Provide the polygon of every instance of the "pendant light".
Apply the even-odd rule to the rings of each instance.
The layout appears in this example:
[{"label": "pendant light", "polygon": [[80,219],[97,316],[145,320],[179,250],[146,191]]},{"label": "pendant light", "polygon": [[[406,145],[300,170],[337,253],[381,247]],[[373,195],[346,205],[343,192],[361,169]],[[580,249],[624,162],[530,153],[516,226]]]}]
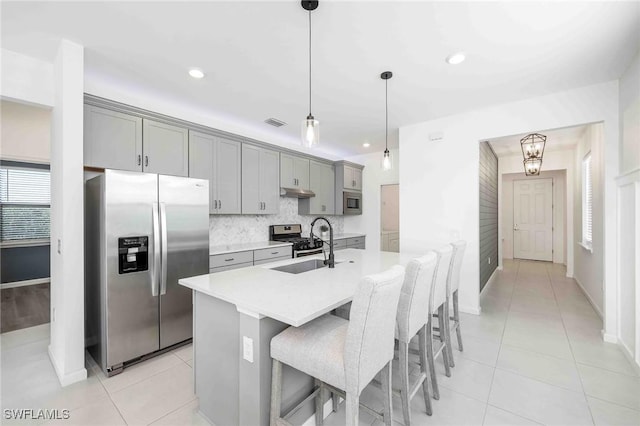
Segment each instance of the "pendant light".
[{"label": "pendant light", "polygon": [[392,160],[390,151],[388,149],[388,81],[393,75],[391,71],[387,71],[380,74],[381,79],[385,80],[385,150],[383,154],[382,163],[382,171],[388,171],[392,169]]},{"label": "pendant light", "polygon": [[314,118],[311,111],[311,73],[312,69],[311,54],[311,11],[317,9],[319,1],[309,1],[303,0],[301,3],[302,7],[309,12],[309,114],[302,123],[302,144],[308,147],[312,147],[319,144],[319,121]]},{"label": "pendant light", "polygon": [[526,176],[534,176],[539,175],[541,168],[543,155],[546,142],[546,136],[538,133],[534,133],[526,136],[520,140],[523,157],[523,162]]}]

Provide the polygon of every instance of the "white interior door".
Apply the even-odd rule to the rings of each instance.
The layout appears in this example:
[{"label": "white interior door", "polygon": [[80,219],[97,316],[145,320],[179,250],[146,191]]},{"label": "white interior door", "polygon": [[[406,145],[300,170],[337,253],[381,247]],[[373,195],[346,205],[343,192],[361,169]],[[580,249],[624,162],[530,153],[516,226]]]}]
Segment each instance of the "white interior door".
[{"label": "white interior door", "polygon": [[552,185],[553,179],[531,179],[514,181],[514,195],[513,199],[514,219],[514,258],[535,260],[552,261],[553,257],[552,246],[553,218],[552,211],[552,203],[553,195]]}]

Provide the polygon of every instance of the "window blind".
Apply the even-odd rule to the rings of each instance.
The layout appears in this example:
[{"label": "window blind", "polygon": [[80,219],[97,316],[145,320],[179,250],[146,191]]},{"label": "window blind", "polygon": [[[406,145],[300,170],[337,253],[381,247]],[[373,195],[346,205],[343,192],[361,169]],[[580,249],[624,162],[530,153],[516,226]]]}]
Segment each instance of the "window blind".
[{"label": "window blind", "polygon": [[46,170],[24,168],[4,167],[0,169],[0,241],[5,241],[49,238],[50,230],[50,172]]},{"label": "window blind", "polygon": [[592,244],[592,240],[593,204],[593,194],[592,171],[592,166],[591,155],[590,153],[583,159],[583,210],[582,214],[583,222],[583,243],[589,246]]}]

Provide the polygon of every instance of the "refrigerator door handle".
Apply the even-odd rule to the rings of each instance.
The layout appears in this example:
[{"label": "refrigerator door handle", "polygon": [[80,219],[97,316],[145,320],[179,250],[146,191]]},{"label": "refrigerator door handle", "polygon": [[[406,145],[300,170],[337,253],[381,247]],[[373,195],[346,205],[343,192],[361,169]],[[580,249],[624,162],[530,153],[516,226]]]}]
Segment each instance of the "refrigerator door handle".
[{"label": "refrigerator door handle", "polygon": [[160,224],[158,214],[159,207],[158,203],[153,203],[152,214],[153,224],[152,222],[153,234],[153,266],[151,272],[151,284],[152,296],[155,297],[159,295],[158,293],[160,277]]},{"label": "refrigerator door handle", "polygon": [[167,242],[166,209],[166,205],[164,202],[160,204],[160,211],[161,233],[161,276],[160,295],[166,294],[167,282]]}]

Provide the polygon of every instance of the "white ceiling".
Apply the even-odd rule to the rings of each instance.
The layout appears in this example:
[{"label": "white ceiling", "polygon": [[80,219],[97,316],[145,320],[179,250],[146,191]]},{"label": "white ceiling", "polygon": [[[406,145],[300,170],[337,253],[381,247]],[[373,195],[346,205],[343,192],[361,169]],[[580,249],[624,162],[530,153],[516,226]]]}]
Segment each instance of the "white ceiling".
[{"label": "white ceiling", "polygon": [[[577,126],[551,130],[530,132],[531,133],[539,133],[547,137],[544,152],[567,150],[574,148],[588,126],[587,124],[581,126]],[[491,146],[498,157],[503,157],[517,155],[522,155],[520,140],[530,133],[524,133],[524,134],[502,137],[488,140]]]},{"label": "white ceiling", "polygon": [[[640,2],[382,2],[341,2],[324,0],[313,14],[313,112],[321,124],[321,150],[341,155],[362,154],[368,150],[361,146],[366,140],[372,144],[368,151],[381,150],[384,145],[384,84],[378,74],[389,69],[395,74],[389,82],[389,102],[390,146],[397,146],[397,127],[484,106],[536,96],[619,78],[640,45]],[[284,143],[296,143],[308,106],[307,14],[296,1],[224,2],[42,2],[2,2],[2,47],[47,60],[53,59],[58,40],[64,37],[85,45],[86,79],[110,81],[200,109],[214,117],[229,117],[255,130],[280,134]],[[468,55],[465,63],[455,66],[444,63],[445,56],[461,50]],[[188,67],[201,67],[208,75],[198,82],[187,75]],[[279,129],[267,128],[263,121],[270,116],[289,123]]]}]

